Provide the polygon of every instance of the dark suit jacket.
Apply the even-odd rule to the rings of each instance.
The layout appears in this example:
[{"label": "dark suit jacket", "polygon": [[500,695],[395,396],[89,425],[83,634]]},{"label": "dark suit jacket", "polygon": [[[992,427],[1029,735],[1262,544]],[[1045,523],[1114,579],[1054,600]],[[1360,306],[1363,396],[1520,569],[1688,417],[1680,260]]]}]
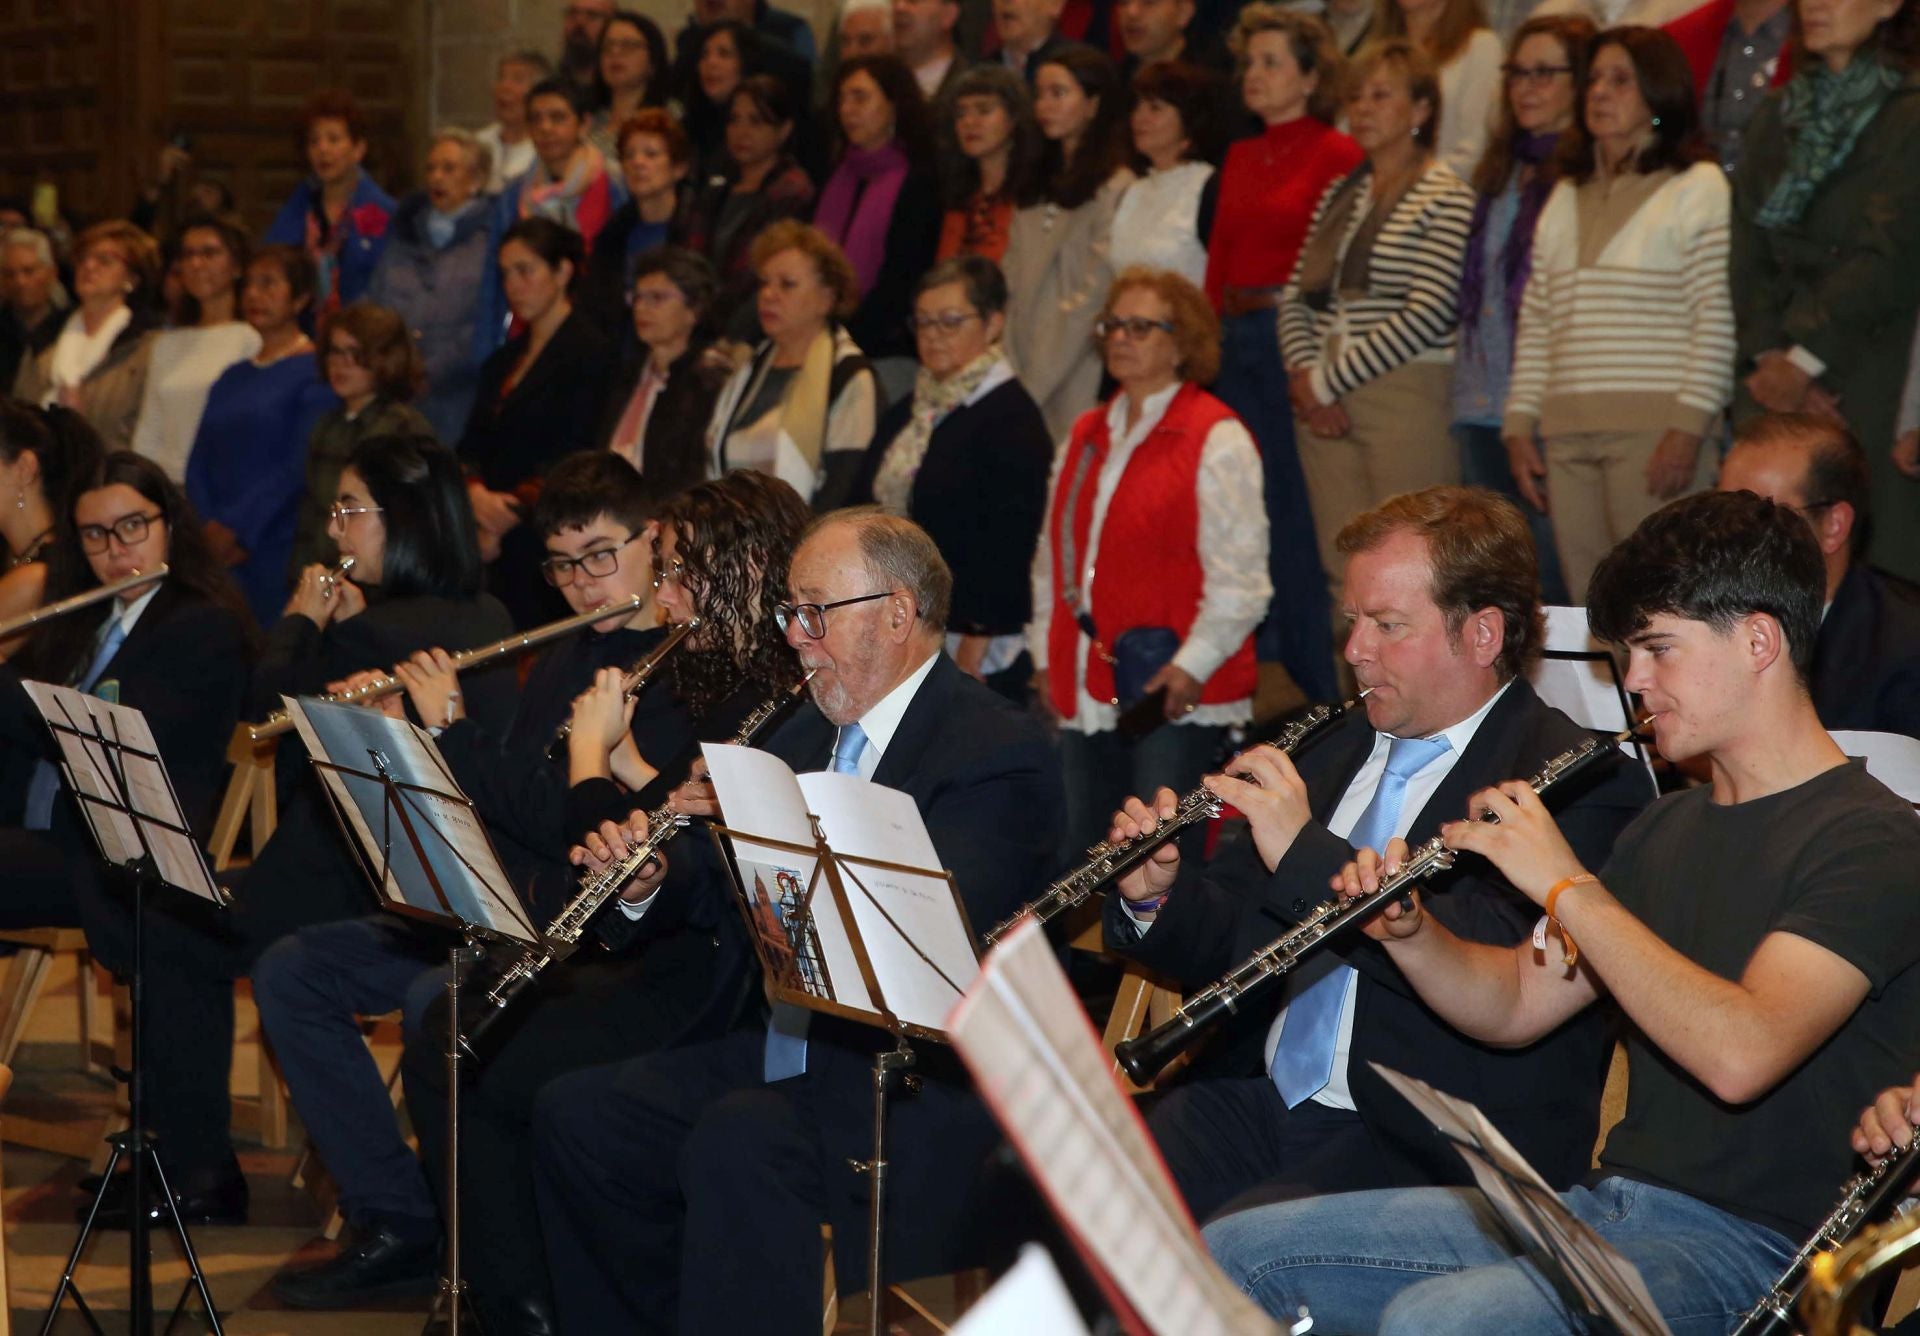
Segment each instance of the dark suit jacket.
[{"label": "dark suit jacket", "polygon": [[1885,731],[1920,738],[1920,588],[1863,565],[1853,565],[1842,580],[1817,637],[1810,685],[1811,695],[1822,724],[1830,729]]},{"label": "dark suit jacket", "polygon": [[[1360,972],[1348,1077],[1356,1106],[1378,1142],[1405,1158],[1394,1176],[1406,1182],[1466,1182],[1464,1165],[1412,1108],[1365,1065],[1376,1060],[1478,1105],[1550,1183],[1561,1187],[1581,1179],[1591,1163],[1607,1057],[1602,1015],[1594,1007],[1529,1049],[1501,1051],[1464,1038],[1425,1007],[1380,946],[1354,933],[1334,949]],[[1317,821],[1305,828],[1270,876],[1244,831],[1203,874],[1185,869],[1150,931],[1142,937],[1112,896],[1104,911],[1107,943],[1194,988],[1211,982],[1329,898],[1328,878],[1353,856],[1350,847],[1324,827],[1373,746],[1375,733],[1355,714],[1297,757]],[[1410,847],[1435,835],[1441,823],[1464,816],[1471,793],[1502,780],[1527,777],[1588,735],[1519,679],[1511,683],[1409,830]],[[1425,907],[1453,932],[1472,941],[1511,946],[1528,935],[1540,912],[1481,860],[1468,857],[1426,885]],[[1654,796],[1643,768],[1613,763],[1573,781],[1549,798],[1563,832],[1586,867],[1601,868],[1618,833]],[[1281,1001],[1276,989],[1230,1024],[1196,1070],[1203,1076],[1243,1077],[1263,1074],[1263,1042]]]},{"label": "dark suit jacket", "polygon": [[512,492],[533,486],[552,464],[571,452],[591,447],[611,361],[609,347],[586,314],[576,309],[559,327],[544,350],[503,401],[500,389],[526,349],[525,336],[508,341],[483,363],[473,407],[457,450],[463,467],[494,491]]},{"label": "dark suit jacket", "polygon": [[[944,865],[953,873],[975,932],[986,931],[1039,890],[1046,876],[1064,801],[1057,758],[1037,723],[964,674],[941,654],[910,704],[873,778],[913,796]],[[893,1101],[889,1117],[889,1199],[915,1205],[889,1213],[889,1264],[903,1277],[947,1268],[978,1224],[967,1211],[981,1159],[999,1137],[952,1054],[935,1044],[918,1044],[921,1090]],[[733,891],[704,832],[693,831],[670,846],[671,870],[647,915],[635,924],[614,908],[602,919],[606,941],[647,942],[686,932],[719,936],[722,946],[706,1001],[683,1041],[712,1038],[731,1029],[764,1025],[760,972]],[[846,1170],[846,1160],[870,1154],[872,1054],[891,1039],[855,1023],[816,1015],[809,1034],[809,1097],[815,1105],[841,1284],[865,1275],[865,1181]],[[827,767],[836,730],[808,700],[772,736],[766,747],[797,772]]]},{"label": "dark suit jacket", "polygon": [[[727,377],[723,369],[701,365],[710,344],[698,338],[668,367],[667,380],[654,405],[642,443],[642,474],[659,488],[662,498],[703,481],[707,464],[706,432],[718,394]],[[625,355],[607,387],[593,441],[596,448],[607,447],[645,370],[648,349],[636,346]]]},{"label": "dark suit jacket", "polygon": [[[1044,516],[1053,445],[1038,405],[1015,377],[951,413],[936,426],[910,493],[909,516],[929,532],[954,573],[954,588],[947,629],[968,634],[1017,633],[1031,617],[1030,566]],[[881,417],[853,499],[856,504],[872,501],[872,481],[889,446],[905,427],[913,408],[910,395],[895,404]]]}]

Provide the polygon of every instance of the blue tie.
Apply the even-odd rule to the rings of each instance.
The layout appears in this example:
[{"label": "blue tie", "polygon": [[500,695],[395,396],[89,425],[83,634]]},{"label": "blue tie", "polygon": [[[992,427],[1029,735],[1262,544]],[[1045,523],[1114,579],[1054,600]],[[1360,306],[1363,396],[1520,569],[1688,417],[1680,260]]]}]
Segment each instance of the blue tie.
[{"label": "blue tie", "polygon": [[[1341,963],[1290,1001],[1269,1074],[1290,1109],[1313,1097],[1328,1084],[1332,1073],[1345,997],[1356,976],[1352,967]],[[1352,847],[1381,851],[1396,832],[1409,780],[1450,749],[1445,737],[1433,739],[1391,738],[1385,769],[1373,795],[1348,838]]]},{"label": "blue tie", "polygon": [[[42,759],[36,763],[29,785],[25,806],[24,827],[31,830],[45,830],[50,828],[54,806],[60,787],[59,771],[52,761]],[[84,693],[94,688],[126,638],[127,632],[117,610],[108,624],[107,632],[86,671],[75,683],[76,689]]]},{"label": "blue tie", "polygon": [[[803,1074],[806,1069],[807,1032],[810,1013],[804,1008],[785,1003],[772,1003],[763,1056],[763,1079],[772,1082]],[[833,752],[830,768],[832,772],[857,776],[859,761],[868,739],[858,723],[841,726]]]}]

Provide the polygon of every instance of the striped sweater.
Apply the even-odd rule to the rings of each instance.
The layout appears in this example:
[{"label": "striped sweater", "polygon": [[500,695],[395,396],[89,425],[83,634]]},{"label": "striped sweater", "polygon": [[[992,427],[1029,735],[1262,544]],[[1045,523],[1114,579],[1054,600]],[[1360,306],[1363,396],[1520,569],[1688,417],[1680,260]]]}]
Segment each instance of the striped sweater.
[{"label": "striped sweater", "polygon": [[1542,211],[1516,333],[1514,364],[1502,429],[1506,436],[1604,431],[1686,432],[1703,436],[1731,395],[1735,341],[1728,271],[1730,190],[1716,164],[1700,163],[1681,171],[1559,182]]},{"label": "striped sweater", "polygon": [[[1290,370],[1311,368],[1314,393],[1325,404],[1412,360],[1448,362],[1453,347],[1458,282],[1475,203],[1472,190],[1445,164],[1436,162],[1405,192],[1377,233],[1363,295],[1335,293],[1325,310],[1316,311],[1303,300],[1299,289],[1301,262],[1297,261],[1283,296],[1278,328],[1285,362]],[[1317,203],[1301,259],[1312,250],[1330,203],[1349,176],[1330,185]],[[1368,212],[1365,201],[1353,211],[1337,251],[1342,258]],[[1371,172],[1364,163],[1355,174]]]}]

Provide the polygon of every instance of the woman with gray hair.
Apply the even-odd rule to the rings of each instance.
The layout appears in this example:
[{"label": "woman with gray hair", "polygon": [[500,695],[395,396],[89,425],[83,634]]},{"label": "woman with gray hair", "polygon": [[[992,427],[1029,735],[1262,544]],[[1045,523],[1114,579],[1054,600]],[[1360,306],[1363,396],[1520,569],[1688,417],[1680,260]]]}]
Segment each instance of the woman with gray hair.
[{"label": "woman with gray hair", "polygon": [[441,441],[458,440],[468,418],[481,364],[499,342],[500,331],[483,315],[494,308],[498,272],[494,262],[493,214],[482,191],[491,171],[491,149],[474,134],[459,128],[442,128],[431,141],[424,171],[425,189],[405,197],[397,207],[388,244],[368,286],[367,299],[398,312],[413,333],[425,367],[427,387],[417,406]]},{"label": "woman with gray hair", "polygon": [[1020,704],[1026,702],[1032,671],[1022,632],[1033,612],[1028,575],[1045,507],[1052,443],[1040,407],[1016,376],[1001,347],[1008,292],[998,265],[980,256],[960,256],[936,264],[918,283],[910,323],[921,363],[911,393],[881,418],[856,497],[913,520],[929,532],[953,570],[954,590],[947,622],[947,648],[960,667]]}]

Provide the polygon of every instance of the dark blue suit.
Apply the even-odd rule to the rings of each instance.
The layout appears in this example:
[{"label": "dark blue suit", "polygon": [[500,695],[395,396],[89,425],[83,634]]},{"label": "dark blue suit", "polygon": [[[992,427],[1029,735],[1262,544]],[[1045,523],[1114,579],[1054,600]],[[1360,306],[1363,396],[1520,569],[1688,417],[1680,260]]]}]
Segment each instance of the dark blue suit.
[{"label": "dark blue suit", "polygon": [[[870,1059],[891,1037],[851,1022],[814,1015],[805,1074],[770,1086],[760,1080],[766,1013],[758,968],[736,900],[708,839],[697,834],[672,845],[669,875],[645,917],[635,923],[609,914],[608,937],[617,940],[696,932],[721,942],[706,1002],[677,1047],[652,1057],[566,1076],[548,1085],[535,1109],[535,1153],[542,1222],[564,1329],[573,1330],[818,1331],[823,1223],[832,1224],[840,1288],[864,1285],[867,1182],[846,1164],[870,1153]],[[1063,799],[1057,763],[1040,727],[940,656],[917,691],[872,778],[912,795],[977,931],[1002,919],[1040,887],[1055,843]],[[978,1168],[999,1137],[950,1052],[920,1044],[920,1091],[895,1098],[889,1118],[889,1260],[898,1277],[947,1269],[972,1245],[979,1226]],[[836,729],[808,701],[772,736],[767,748],[797,771],[825,768]]]}]

